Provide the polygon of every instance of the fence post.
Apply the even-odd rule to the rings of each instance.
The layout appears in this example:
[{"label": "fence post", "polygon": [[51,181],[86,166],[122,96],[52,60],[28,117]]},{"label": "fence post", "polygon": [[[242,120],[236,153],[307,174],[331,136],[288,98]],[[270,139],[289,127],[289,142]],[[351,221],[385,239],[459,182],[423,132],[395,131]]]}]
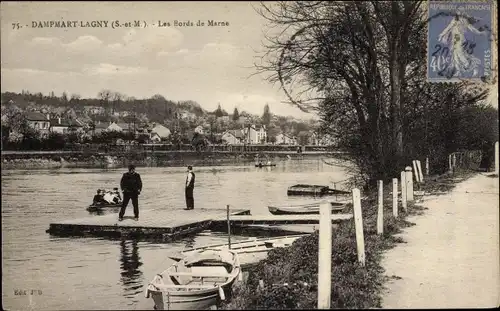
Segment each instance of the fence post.
[{"label": "fence post", "polygon": [[409,166],[407,166],[405,170],[406,170],[406,176],[407,190],[406,188],[407,196],[406,194],[407,201],[412,201],[414,200],[413,193],[413,177],[412,168]]},{"label": "fence post", "polygon": [[231,206],[227,205],[227,221],[228,237],[228,245],[230,251],[231,249],[231,234],[230,217],[230,207]]},{"label": "fence post", "polygon": [[420,160],[416,160],[417,166],[419,177],[420,183],[424,183],[424,178],[422,170],[422,168]]},{"label": "fence post", "polygon": [[499,175],[499,143],[498,140],[495,144],[495,174]]},{"label": "fence post", "polygon": [[378,205],[377,224],[377,234],[383,234],[383,207],[384,209],[383,202],[383,181],[379,179],[378,184]]},{"label": "fence post", "polygon": [[415,172],[414,176],[415,174],[415,180],[416,182],[420,182],[419,177],[417,166],[417,161],[415,160],[412,161],[413,169],[414,173]]},{"label": "fence post", "polygon": [[397,178],[393,178],[392,180],[393,186],[393,215],[394,217],[398,217],[398,180]]},{"label": "fence post", "polygon": [[429,159],[430,158],[426,157],[426,162],[425,166],[426,170],[426,175],[429,176],[430,174]]},{"label": "fence post", "polygon": [[449,173],[451,174],[453,173],[452,158],[452,154],[449,154],[448,159],[449,169]]},{"label": "fence post", "polygon": [[365,266],[365,257],[364,240],[363,223],[361,207],[360,190],[355,187],[352,191],[353,207],[355,224],[357,248],[358,260],[362,266]]},{"label": "fence post", "polygon": [[330,204],[323,202],[320,206],[319,239],[318,266],[318,309],[330,309],[331,297],[331,264],[332,242],[332,232],[331,209]]},{"label": "fence post", "polygon": [[457,165],[456,161],[457,163],[456,158],[456,153],[453,153],[452,162],[453,170],[456,170]]},{"label": "fence post", "polygon": [[407,189],[406,176],[406,172],[402,170],[400,180],[401,178],[401,192],[402,202],[402,206],[405,212],[407,212]]}]

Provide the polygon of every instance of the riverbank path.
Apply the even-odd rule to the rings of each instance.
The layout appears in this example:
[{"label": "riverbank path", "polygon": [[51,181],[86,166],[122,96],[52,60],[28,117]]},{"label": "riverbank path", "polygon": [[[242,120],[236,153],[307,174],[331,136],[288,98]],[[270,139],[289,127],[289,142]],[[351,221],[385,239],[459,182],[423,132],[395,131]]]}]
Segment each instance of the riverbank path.
[{"label": "riverbank path", "polygon": [[417,225],[405,229],[401,236],[408,243],[400,244],[386,253],[382,263],[389,277],[394,275],[402,279],[392,278],[386,285],[386,292],[383,297],[382,308],[485,308],[498,307],[500,302],[499,208],[499,177],[490,177],[485,174],[479,174],[458,184],[450,193],[440,196],[428,196],[421,205],[427,208],[422,216],[412,216],[407,219]]}]

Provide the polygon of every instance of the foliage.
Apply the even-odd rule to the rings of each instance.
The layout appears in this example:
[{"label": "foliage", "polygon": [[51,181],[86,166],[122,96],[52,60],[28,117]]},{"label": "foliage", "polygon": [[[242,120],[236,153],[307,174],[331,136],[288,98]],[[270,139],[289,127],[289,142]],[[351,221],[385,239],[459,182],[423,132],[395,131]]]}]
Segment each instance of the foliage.
[{"label": "foliage", "polygon": [[239,112],[237,108],[235,106],[232,118],[233,121],[238,121],[239,119]]},{"label": "foliage", "polygon": [[[372,1],[336,2],[318,1],[306,3],[299,1],[263,3],[259,12],[269,23],[271,27],[278,27],[280,31],[268,38],[263,64],[257,64],[258,71],[270,74],[268,80],[280,84],[290,104],[308,112],[316,111],[322,119],[322,132],[329,134],[337,141],[337,146],[350,154],[349,160],[353,161],[362,173],[367,184],[373,186],[378,179],[389,180],[410,159],[430,155],[436,155],[438,163],[445,154],[456,150],[455,133],[463,130],[456,127],[458,114],[448,113],[454,107],[472,106],[486,97],[487,89],[464,82],[452,84],[431,84],[426,82],[426,9],[423,1]],[[442,117],[432,113],[435,109],[447,112]],[[422,132],[426,132],[426,143],[422,144]]]},{"label": "foliage", "polygon": [[270,109],[268,104],[266,104],[264,108],[264,110],[263,114],[261,118],[262,124],[269,126],[269,125],[271,121],[271,116]]}]

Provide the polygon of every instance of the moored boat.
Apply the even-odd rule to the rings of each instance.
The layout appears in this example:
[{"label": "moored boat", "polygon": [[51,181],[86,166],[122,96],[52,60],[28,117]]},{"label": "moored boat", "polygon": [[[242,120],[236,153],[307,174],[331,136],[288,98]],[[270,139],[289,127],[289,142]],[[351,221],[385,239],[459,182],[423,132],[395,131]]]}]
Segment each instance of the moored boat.
[{"label": "moored boat", "polygon": [[312,196],[335,195],[349,195],[352,193],[349,191],[340,190],[336,189],[332,189],[327,186],[318,185],[300,184],[295,185],[291,186],[287,189],[287,195],[299,195]]},{"label": "moored boat", "polygon": [[[276,206],[272,205],[268,206],[268,208],[271,214],[276,215],[313,214],[319,214],[321,201],[312,202],[308,203],[291,205],[290,204],[286,205]],[[346,206],[346,204],[350,201],[345,200],[341,201],[327,201],[331,206],[331,211],[334,212],[342,211]]]},{"label": "moored boat", "polygon": [[[288,247],[296,240],[309,234],[299,234],[297,235],[292,235],[280,237],[268,238],[261,238],[259,239],[255,238],[238,242],[232,242],[230,251],[234,252],[238,254],[241,266],[245,266],[259,261],[266,258],[268,251],[277,247]],[[178,261],[187,256],[198,251],[207,249],[222,250],[229,250],[229,244],[214,244],[186,250],[180,253],[179,255],[169,256],[172,259]]]},{"label": "moored boat", "polygon": [[146,288],[145,293],[145,298],[152,298],[155,310],[205,310],[215,305],[219,304],[221,300],[225,300],[227,296],[231,294],[231,289],[232,285],[241,272],[238,254],[232,251],[214,250],[201,250],[191,254],[177,262],[161,273],[156,275]]}]

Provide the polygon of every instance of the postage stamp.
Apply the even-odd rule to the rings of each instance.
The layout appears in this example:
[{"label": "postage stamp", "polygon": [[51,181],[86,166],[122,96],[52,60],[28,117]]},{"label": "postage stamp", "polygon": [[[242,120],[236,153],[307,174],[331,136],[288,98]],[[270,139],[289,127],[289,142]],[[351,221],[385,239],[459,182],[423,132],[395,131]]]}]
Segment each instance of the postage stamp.
[{"label": "postage stamp", "polygon": [[428,1],[428,25],[427,80],[431,82],[455,82],[466,80],[488,81],[492,73],[492,9],[493,5],[491,1],[474,2],[466,1],[462,2],[448,1]]}]

